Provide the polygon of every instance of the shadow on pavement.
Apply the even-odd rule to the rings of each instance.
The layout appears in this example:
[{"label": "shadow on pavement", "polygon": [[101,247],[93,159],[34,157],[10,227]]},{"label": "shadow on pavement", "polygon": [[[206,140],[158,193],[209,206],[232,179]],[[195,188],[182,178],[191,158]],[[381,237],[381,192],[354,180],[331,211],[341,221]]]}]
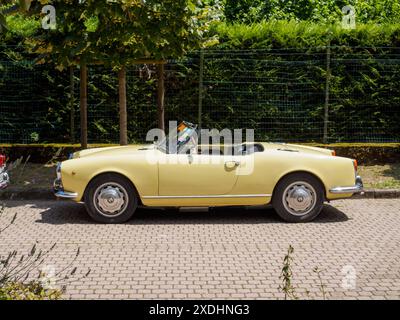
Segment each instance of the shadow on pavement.
[{"label": "shadow on pavement", "polygon": [[[131,225],[146,224],[250,224],[273,223],[284,223],[271,207],[260,208],[242,207],[220,207],[218,208],[211,208],[208,212],[191,210],[188,212],[182,212],[176,209],[143,208],[139,208],[131,220],[126,223]],[[39,223],[56,224],[94,224],[96,223],[89,217],[83,204],[61,201],[49,201],[36,203],[30,202],[20,203],[20,205],[24,205],[43,210],[40,212],[41,218],[35,221]],[[333,223],[344,222],[350,220],[345,213],[326,203],[321,213],[312,223]]]}]

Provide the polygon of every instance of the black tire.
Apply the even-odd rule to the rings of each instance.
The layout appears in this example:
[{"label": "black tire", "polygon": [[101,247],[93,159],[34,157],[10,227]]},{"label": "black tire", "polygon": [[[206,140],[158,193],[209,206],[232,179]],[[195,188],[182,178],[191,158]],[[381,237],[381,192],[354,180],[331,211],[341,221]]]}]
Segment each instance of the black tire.
[{"label": "black tire", "polygon": [[[132,183],[126,178],[117,174],[107,173],[94,178],[89,184],[86,189],[84,202],[88,213],[94,220],[101,223],[114,224],[126,222],[132,217],[138,205],[138,195]],[[110,212],[120,206],[119,210],[112,212]],[[113,203],[117,207],[112,207]]]},{"label": "black tire", "polygon": [[[314,219],[318,216],[322,209],[325,196],[324,195],[324,187],[317,178],[310,174],[304,173],[294,173],[285,177],[279,182],[274,191],[272,202],[273,207],[281,218],[286,221],[295,223],[312,221]],[[299,207],[306,206],[309,202],[307,201],[311,201],[308,207],[304,208],[304,210],[300,210]],[[293,190],[298,190],[297,193]]]}]

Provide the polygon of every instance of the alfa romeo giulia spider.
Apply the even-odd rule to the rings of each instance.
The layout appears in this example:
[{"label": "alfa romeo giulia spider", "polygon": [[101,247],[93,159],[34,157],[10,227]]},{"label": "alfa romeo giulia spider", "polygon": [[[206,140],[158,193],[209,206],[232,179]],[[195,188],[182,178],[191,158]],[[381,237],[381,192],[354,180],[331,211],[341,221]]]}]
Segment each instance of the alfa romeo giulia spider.
[{"label": "alfa romeo giulia spider", "polygon": [[192,138],[196,133],[196,126],[186,123],[177,135],[178,141],[176,152],[171,152],[157,143],[146,145],[136,145],[88,149],[73,153],[68,160],[57,165],[57,177],[54,183],[55,195],[59,198],[71,199],[77,202],[84,202],[89,215],[95,220],[102,223],[122,223],[131,218],[138,206],[159,207],[202,207],[271,205],[282,219],[289,222],[304,222],[311,221],[319,215],[325,201],[346,198],[363,191],[362,179],[357,175],[357,160],[336,156],[334,151],[327,149],[301,145],[255,142],[232,145],[230,154],[224,153],[226,145],[210,145],[195,144]]}]

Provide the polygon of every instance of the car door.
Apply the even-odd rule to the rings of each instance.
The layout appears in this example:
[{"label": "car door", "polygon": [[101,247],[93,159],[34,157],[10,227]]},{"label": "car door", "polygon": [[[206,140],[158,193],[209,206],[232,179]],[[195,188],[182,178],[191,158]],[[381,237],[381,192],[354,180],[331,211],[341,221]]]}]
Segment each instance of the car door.
[{"label": "car door", "polygon": [[159,196],[213,196],[229,194],[234,187],[238,178],[237,171],[240,165],[239,157],[229,157],[220,155],[204,154],[173,154],[165,156],[165,160],[159,162]]}]

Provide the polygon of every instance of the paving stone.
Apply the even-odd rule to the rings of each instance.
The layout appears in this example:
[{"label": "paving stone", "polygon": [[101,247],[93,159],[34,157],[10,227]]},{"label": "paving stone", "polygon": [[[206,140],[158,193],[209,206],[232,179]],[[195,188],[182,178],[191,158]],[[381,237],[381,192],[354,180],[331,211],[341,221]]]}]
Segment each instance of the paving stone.
[{"label": "paving stone", "polygon": [[[5,227],[17,212],[17,221],[0,235],[0,256],[4,255],[15,248],[20,254],[27,254],[36,240],[38,248],[49,249],[56,242],[56,246],[45,260],[45,265],[52,266],[59,272],[73,260],[79,247],[81,253],[72,265],[78,267],[76,278],[68,283],[65,299],[186,299],[190,298],[213,299],[283,299],[284,295],[278,288],[281,283],[280,277],[283,259],[290,244],[294,247],[292,270],[294,287],[301,299],[322,299],[320,281],[313,269],[318,266],[328,299],[400,299],[400,199],[355,199],[334,201],[324,206],[322,213],[314,222],[302,224],[290,224],[281,221],[272,209],[221,208],[208,212],[166,212],[162,210],[140,209],[130,222],[119,225],[104,225],[93,222],[86,213],[83,205],[61,201],[5,201],[6,209],[0,220],[0,228]],[[80,278],[89,268],[91,272],[88,277]]]}]

